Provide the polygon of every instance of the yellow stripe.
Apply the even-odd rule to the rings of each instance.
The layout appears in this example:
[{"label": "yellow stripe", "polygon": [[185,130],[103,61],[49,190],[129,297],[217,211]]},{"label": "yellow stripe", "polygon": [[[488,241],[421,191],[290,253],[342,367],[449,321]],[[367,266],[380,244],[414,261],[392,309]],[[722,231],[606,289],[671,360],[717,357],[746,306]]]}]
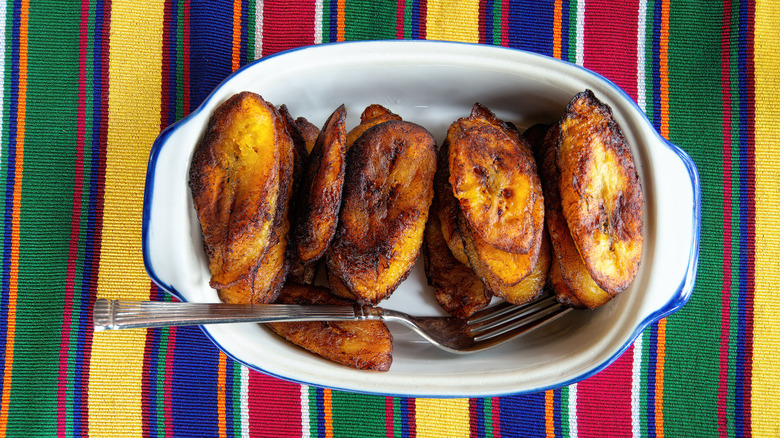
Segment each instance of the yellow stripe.
[{"label": "yellow stripe", "polygon": [[780,416],[780,404],[777,400],[777,381],[780,374],[780,361],[776,359],[780,347],[780,302],[777,298],[777,291],[780,287],[780,272],[777,268],[777,262],[780,258],[780,218],[777,214],[780,197],[777,190],[780,185],[780,177],[776,171],[780,166],[780,119],[777,115],[777,110],[780,106],[780,29],[780,9],[775,1],[757,1],[755,12],[755,169],[756,178],[755,197],[756,219],[754,321],[751,409],[752,428],[754,436],[778,436],[777,421]]},{"label": "yellow stripe", "polygon": [[[160,107],[163,21],[163,2],[137,2],[133,0],[112,0],[109,83],[109,99],[104,216],[98,290],[98,296],[105,298],[148,299],[150,282],[143,267],[141,241],[141,223],[143,190],[149,149],[160,130]],[[96,333],[93,341],[89,383],[89,435],[102,436],[142,436],[141,386],[145,333],[142,329]]]},{"label": "yellow stripe", "polygon": [[433,0],[427,2],[427,19],[426,38],[430,40],[442,40],[479,43],[479,2],[474,0],[461,1],[445,0]]},{"label": "yellow stripe", "polygon": [[17,113],[17,131],[14,184],[12,204],[11,245],[11,254],[9,270],[8,311],[6,333],[6,345],[3,375],[2,397],[0,404],[0,436],[5,436],[9,412],[13,369],[15,333],[15,317],[18,286],[21,199],[26,111],[27,57],[29,4],[27,0],[23,0],[21,4],[19,30],[19,59]]},{"label": "yellow stripe", "polygon": [[470,432],[469,409],[469,399],[417,399],[415,407],[416,417],[416,436],[419,438],[431,437],[458,436],[469,436]]}]

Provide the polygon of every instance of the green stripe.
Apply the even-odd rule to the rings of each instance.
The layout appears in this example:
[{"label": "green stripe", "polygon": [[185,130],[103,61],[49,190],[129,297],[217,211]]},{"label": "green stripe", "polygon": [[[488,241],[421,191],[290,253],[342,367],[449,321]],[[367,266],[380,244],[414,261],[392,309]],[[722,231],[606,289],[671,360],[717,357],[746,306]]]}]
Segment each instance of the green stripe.
[{"label": "green stripe", "polygon": [[502,16],[502,1],[495,1],[493,5],[492,17],[493,25],[493,33],[492,38],[493,44],[497,45],[501,45],[502,39],[502,24],[501,20]]},{"label": "green stripe", "polygon": [[414,0],[406,0],[404,6],[404,38],[409,40],[412,36],[412,20],[413,12]]},{"label": "green stripe", "polygon": [[309,425],[310,435],[315,437],[318,436],[318,414],[319,410],[317,404],[317,389],[314,387],[308,386],[309,421]]},{"label": "green stripe", "polygon": [[566,437],[571,436],[571,432],[569,426],[569,406],[570,386],[560,388],[560,409],[559,414],[560,422],[561,426],[562,436]]},{"label": "green stripe", "polygon": [[242,437],[242,422],[241,399],[241,389],[243,382],[241,374],[242,368],[241,364],[233,360],[229,360],[232,365],[233,381],[232,400],[233,412],[232,417],[234,436]]},{"label": "green stripe", "polygon": [[568,61],[576,64],[576,50],[578,42],[577,41],[576,29],[577,27],[577,0],[570,0],[569,4],[568,29],[569,40],[568,49]]},{"label": "green stripe", "polygon": [[322,42],[325,43],[332,42],[330,38],[330,19],[331,15],[330,10],[331,0],[323,0],[322,12]]},{"label": "green stripe", "polygon": [[402,412],[400,404],[402,399],[395,397],[393,400],[393,423],[394,437],[402,438],[403,425],[403,421]]},{"label": "green stripe", "polygon": [[359,428],[362,436],[385,436],[386,430],[385,397],[347,393],[339,391],[331,391],[333,435],[335,437],[347,437],[354,436],[355,429]]},{"label": "green stripe", "polygon": [[493,424],[492,407],[493,399],[489,398],[485,398],[483,402],[483,412],[484,420],[483,422],[485,431],[484,432],[485,436],[489,437],[493,436]]},{"label": "green stripe", "polygon": [[345,40],[392,39],[396,38],[397,6],[396,2],[377,2],[370,0],[361,0],[359,1],[345,2]]},{"label": "green stripe", "polygon": [[[719,149],[723,143],[722,132],[722,100],[720,74],[720,50],[722,10],[719,3],[697,3],[673,2],[671,6],[669,40],[670,140],[687,150],[697,164],[701,178],[702,196],[702,222],[699,273],[695,290],[688,304],[680,312],[668,318],[664,386],[664,425],[668,436],[716,436],[718,432],[718,370],[721,309],[722,263],[722,168]],[[696,421],[691,421],[690,412],[696,412]]]},{"label": "green stripe", "polygon": [[255,52],[255,38],[256,16],[256,1],[246,1],[247,11],[247,16],[248,18],[246,26],[248,30],[247,33],[247,40],[246,63],[250,62],[258,58],[260,54]]},{"label": "green stripe", "polygon": [[654,25],[654,12],[655,4],[654,0],[649,0],[647,4],[646,14],[645,39],[645,106],[644,110],[651,124],[656,116],[654,113],[654,98],[656,94],[653,72],[653,51],[655,43],[653,35]]},{"label": "green stripe", "polygon": [[30,8],[28,34],[28,63],[23,181],[22,185],[21,236],[19,256],[19,291],[17,299],[16,327],[11,404],[9,411],[8,430],[39,436],[53,435],[56,427],[59,350],[63,303],[73,200],[75,127],[77,119],[78,57],[80,10],[56,1],[41,1]]},{"label": "green stripe", "polygon": [[[648,404],[648,376],[651,371],[649,360],[649,355],[651,347],[651,330],[645,330],[642,335],[642,344],[640,374],[640,388],[639,401],[640,423],[640,436],[644,437],[649,436],[648,427],[648,412],[655,407]],[[656,369],[652,367],[652,373]]]}]

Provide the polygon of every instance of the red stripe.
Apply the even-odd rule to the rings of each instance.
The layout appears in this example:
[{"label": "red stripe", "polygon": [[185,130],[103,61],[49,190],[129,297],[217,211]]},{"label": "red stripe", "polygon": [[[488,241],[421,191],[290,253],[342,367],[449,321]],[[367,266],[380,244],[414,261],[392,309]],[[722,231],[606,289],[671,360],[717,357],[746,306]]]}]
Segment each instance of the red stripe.
[{"label": "red stripe", "polygon": [[500,398],[495,396],[492,400],[492,421],[493,437],[501,437],[501,426],[500,403]]},{"label": "red stripe", "polygon": [[172,61],[170,56],[171,50],[170,40],[171,36],[171,22],[172,6],[170,0],[165,0],[164,5],[162,47],[161,84],[161,90],[160,126],[161,130],[174,121],[169,119],[169,102],[171,89],[169,85],[170,80],[169,76]]},{"label": "red stripe", "polygon": [[250,436],[271,436],[280,438],[300,436],[302,431],[301,424],[300,388],[298,384],[277,379],[251,370],[248,375],[248,404],[249,432]]},{"label": "red stripe", "polygon": [[583,60],[585,66],[605,76],[613,81],[636,101],[637,95],[637,40],[638,0],[627,0],[617,4],[608,0],[588,0],[585,7],[584,28]]},{"label": "red stripe", "polygon": [[416,400],[413,398],[406,399],[407,405],[407,409],[408,421],[407,425],[408,429],[408,438],[416,438]]},{"label": "red stripe", "polygon": [[744,352],[745,362],[743,366],[743,420],[745,436],[750,436],[752,432],[751,423],[751,398],[752,376],[753,339],[755,276],[755,242],[756,234],[755,221],[756,217],[755,200],[755,77],[754,46],[755,32],[754,28],[755,14],[755,3],[749,0],[746,5],[748,10],[746,37],[747,48],[745,69],[747,82],[746,104],[747,117],[745,121],[747,138],[746,171],[746,183],[749,188],[745,194],[747,198],[747,235],[743,237],[746,247],[746,280],[745,303],[744,340]]},{"label": "red stripe", "polygon": [[632,363],[633,351],[633,345],[617,360],[604,370],[592,377],[577,384],[577,412],[578,432],[580,437],[630,436],[632,428],[631,408]]},{"label": "red stripe", "polygon": [[394,398],[389,396],[385,398],[386,434],[387,437],[390,438],[394,437]]},{"label": "red stripe", "polygon": [[475,438],[479,436],[478,424],[476,414],[477,416],[477,400],[473,398],[469,398],[469,426],[470,434],[469,434],[471,438]]},{"label": "red stripe", "polygon": [[81,10],[79,48],[78,97],[78,110],[76,140],[76,149],[72,219],[66,277],[66,287],[65,291],[58,375],[58,412],[57,419],[58,431],[63,434],[66,432],[66,425],[67,405],[66,394],[68,387],[67,376],[73,301],[80,234],[83,188],[83,180],[86,113],[86,61],[89,5],[87,1],[82,1]]},{"label": "red stripe", "polygon": [[405,35],[405,0],[398,0],[397,3],[396,28],[396,39],[404,39]]},{"label": "red stripe", "polygon": [[509,46],[509,26],[508,22],[509,12],[509,0],[502,0],[501,17],[501,46]]},{"label": "red stripe", "polygon": [[484,44],[488,44],[488,38],[493,36],[488,36],[486,30],[486,21],[492,19],[487,16],[487,7],[486,2],[480,0],[478,8],[479,43]]},{"label": "red stripe", "polygon": [[418,31],[419,35],[419,39],[426,39],[427,35],[427,0],[419,0],[419,16],[418,20],[419,26]]},{"label": "red stripe", "polygon": [[[268,55],[296,47],[314,44],[315,0],[291,0],[289,1],[267,1],[263,3],[262,56]],[[289,18],[295,16],[295,21]]]},{"label": "red stripe", "polygon": [[731,176],[732,147],[731,134],[730,46],[731,28],[731,5],[728,0],[724,0],[721,44],[722,88],[723,101],[722,105],[723,115],[722,124],[723,145],[722,150],[723,181],[722,185],[723,193],[722,197],[723,207],[723,253],[722,274],[723,278],[721,304],[721,332],[719,366],[718,401],[718,428],[719,436],[726,436],[728,432],[728,420],[727,416],[729,357],[731,285],[732,232],[731,215],[732,217],[731,190],[732,183]]}]

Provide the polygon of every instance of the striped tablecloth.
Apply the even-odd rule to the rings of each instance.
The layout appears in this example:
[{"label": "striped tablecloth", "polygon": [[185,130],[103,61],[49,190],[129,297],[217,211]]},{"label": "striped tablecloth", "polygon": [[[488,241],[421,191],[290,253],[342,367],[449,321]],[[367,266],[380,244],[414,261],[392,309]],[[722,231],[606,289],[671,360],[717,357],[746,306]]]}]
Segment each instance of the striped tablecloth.
[{"label": "striped tablecloth", "polygon": [[[770,1],[564,0],[538,2],[511,0],[425,1],[264,0],[139,2],[132,0],[11,1],[0,3],[1,112],[0,180],[2,184],[2,296],[0,312],[3,369],[0,436],[90,435],[95,436],[561,436],[780,436],[780,307],[778,303],[780,246],[779,194],[780,134],[780,5]],[[291,383],[248,370],[216,349],[197,328],[140,330],[93,334],[90,308],[96,297],[169,300],[146,276],[141,255],[142,198],[149,148],[162,129],[191,112],[219,82],[245,63],[285,49],[312,44],[361,39],[432,39],[503,45],[537,52],[588,67],[610,78],[635,99],[661,134],[691,154],[699,169],[703,192],[701,248],[697,285],[684,309],[647,328],[629,350],[603,372],[567,387],[533,394],[471,399],[422,399],[360,395]]]}]

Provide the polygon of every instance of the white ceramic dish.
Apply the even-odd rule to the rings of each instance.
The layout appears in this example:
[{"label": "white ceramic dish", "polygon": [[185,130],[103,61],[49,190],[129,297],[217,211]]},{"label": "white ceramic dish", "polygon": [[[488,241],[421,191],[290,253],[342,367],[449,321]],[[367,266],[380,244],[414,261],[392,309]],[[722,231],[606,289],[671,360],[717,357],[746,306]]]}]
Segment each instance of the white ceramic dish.
[{"label": "white ceramic dish", "polygon": [[[204,327],[205,334],[228,355],[254,369],[297,382],[343,390],[394,395],[432,397],[492,396],[537,391],[576,382],[601,370],[617,358],[649,324],[679,309],[688,299],[693,288],[698,255],[700,220],[700,191],[697,170],[688,155],[659,136],[633,101],[610,81],[586,69],[543,56],[505,48],[455,43],[387,41],[333,44],[303,48],[263,59],[241,69],[220,85],[194,113],[164,131],[152,147],[147,177],[143,219],[143,250],[147,272],[157,284],[183,301],[218,302],[216,292],[208,286],[209,273],[187,182],[188,167],[193,150],[214,108],[233,94],[244,90],[255,91],[274,104],[286,103],[294,116],[304,116],[318,126],[342,102],[349,110],[348,127],[355,126],[364,107],[376,102],[433,132],[440,144],[451,121],[469,114],[472,104],[479,101],[522,129],[538,122],[556,121],[573,95],[589,87],[601,100],[610,105],[633,150],[645,196],[645,251],[638,276],[630,288],[599,310],[574,312],[554,323],[503,346],[475,355],[452,355],[436,349],[400,326],[390,325],[395,345],[393,365],[388,373],[358,371],[329,362],[285,342],[258,324],[219,325]],[[409,279],[382,305],[416,314],[441,315],[418,263]]]}]

